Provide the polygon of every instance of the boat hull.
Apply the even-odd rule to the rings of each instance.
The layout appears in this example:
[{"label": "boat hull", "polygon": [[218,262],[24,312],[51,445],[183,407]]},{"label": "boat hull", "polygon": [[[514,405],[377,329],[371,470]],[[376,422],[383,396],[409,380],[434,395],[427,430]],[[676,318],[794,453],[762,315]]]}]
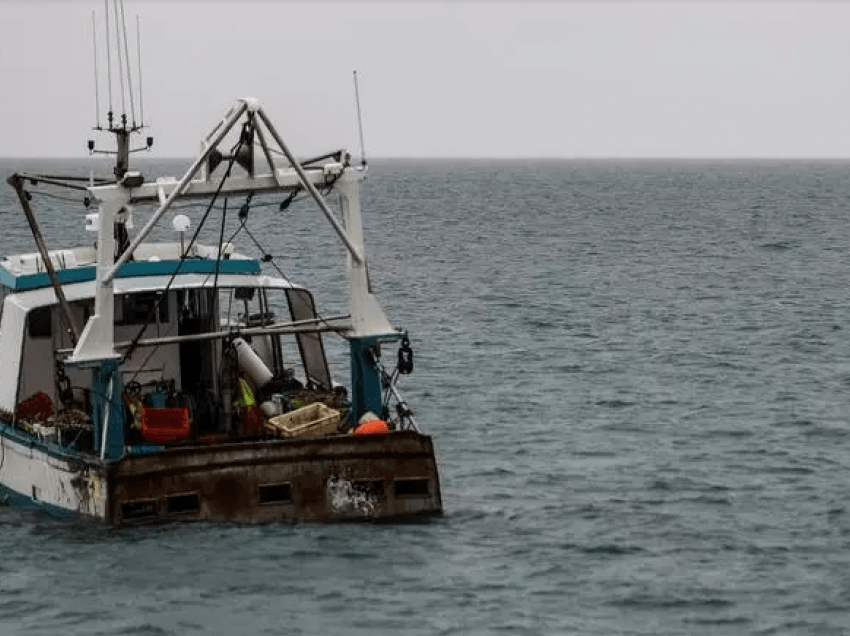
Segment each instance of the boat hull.
[{"label": "boat hull", "polygon": [[94,518],[106,519],[108,504],[108,484],[105,465],[94,458],[62,451],[57,446],[27,435],[8,426],[0,424],[0,502],[36,507],[55,513],[76,514]]},{"label": "boat hull", "polygon": [[319,521],[404,518],[442,513],[440,486],[431,437],[410,431],[369,436],[344,435],[308,438],[260,440],[173,447],[154,453],[130,455],[113,462],[51,454],[49,445],[34,443],[29,446],[4,434],[0,482],[12,495],[11,502],[22,501],[54,510],[81,514],[117,526],[138,523],[200,519],[252,522],[291,520]]}]

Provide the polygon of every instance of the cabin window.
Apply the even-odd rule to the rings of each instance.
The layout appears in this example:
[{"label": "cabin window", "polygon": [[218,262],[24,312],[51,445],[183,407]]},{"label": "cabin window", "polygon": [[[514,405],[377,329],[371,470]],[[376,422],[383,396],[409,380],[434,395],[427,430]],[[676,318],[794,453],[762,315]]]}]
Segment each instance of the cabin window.
[{"label": "cabin window", "polygon": [[215,295],[213,289],[190,289],[176,291],[176,302],[180,321],[200,319],[207,320],[214,320]]},{"label": "cabin window", "polygon": [[198,494],[187,494],[175,495],[166,497],[166,513],[169,515],[188,514],[200,512],[200,498]]},{"label": "cabin window", "polygon": [[236,287],[235,290],[235,299],[242,301],[252,301],[254,297],[255,288],[251,287]]},{"label": "cabin window", "polygon": [[28,315],[28,333],[31,338],[48,338],[52,336],[52,311],[50,307],[44,307],[31,310]]},{"label": "cabin window", "polygon": [[394,481],[394,491],[395,497],[405,497],[430,496],[429,479],[405,479]]},{"label": "cabin window", "polygon": [[[300,351],[305,373],[309,386],[331,390],[332,384],[321,335],[318,331],[297,333],[296,338]],[[312,295],[307,290],[295,289],[289,289],[286,293],[291,315],[293,321],[303,321],[316,320],[317,315]]]},{"label": "cabin window", "polygon": [[127,521],[137,521],[153,519],[157,519],[157,504],[155,500],[145,500],[143,501],[125,502],[121,504],[121,512],[122,520]]},{"label": "cabin window", "polygon": [[288,483],[282,483],[278,484],[268,484],[259,486],[259,504],[275,504],[290,503],[293,501],[292,494],[292,486]]},{"label": "cabin window", "polygon": [[[161,295],[156,292],[145,292],[147,293],[129,294],[123,295],[116,300],[115,315],[115,325],[143,325],[157,320],[153,309]],[[168,322],[169,312],[168,295],[162,295],[158,311],[158,322],[163,323]]]}]

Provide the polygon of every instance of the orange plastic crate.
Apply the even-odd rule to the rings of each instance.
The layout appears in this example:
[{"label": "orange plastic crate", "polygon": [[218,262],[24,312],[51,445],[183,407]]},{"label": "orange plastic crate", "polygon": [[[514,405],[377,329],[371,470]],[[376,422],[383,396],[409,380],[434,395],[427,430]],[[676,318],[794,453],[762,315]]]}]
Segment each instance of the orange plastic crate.
[{"label": "orange plastic crate", "polygon": [[148,442],[161,443],[189,439],[190,431],[189,412],[188,408],[163,408],[143,407],[142,412],[141,430],[143,438]]}]

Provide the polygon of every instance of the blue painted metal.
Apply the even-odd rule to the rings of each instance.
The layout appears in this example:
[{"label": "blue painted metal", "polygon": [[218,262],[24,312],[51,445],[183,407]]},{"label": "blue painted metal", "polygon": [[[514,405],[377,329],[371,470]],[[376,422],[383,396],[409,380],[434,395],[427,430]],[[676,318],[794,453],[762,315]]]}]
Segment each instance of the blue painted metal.
[{"label": "blue painted metal", "polygon": [[[179,260],[147,261],[138,261],[128,262],[119,269],[118,278],[127,278],[166,275],[172,275],[180,267],[179,274],[215,274],[217,261],[209,259],[186,259],[181,266]],[[23,291],[49,287],[51,284],[47,273],[24,274],[16,275],[0,266],[0,284],[14,291]],[[240,274],[257,275],[261,271],[259,262],[255,259],[229,259],[220,261],[219,274]],[[60,283],[64,285],[91,281],[95,280],[96,267],[92,265],[68,269],[57,270],[56,274]]]},{"label": "blue painted metal", "polygon": [[[22,291],[36,289],[50,286],[50,281],[47,273],[25,274],[16,275],[0,266],[0,284],[14,291]],[[61,285],[70,284],[95,280],[95,266],[89,266],[70,269],[57,270],[56,274]]]},{"label": "blue painted metal", "polygon": [[353,421],[355,425],[366,412],[370,411],[379,416],[382,416],[382,387],[380,374],[372,359],[370,350],[375,350],[380,355],[379,337],[350,338],[351,372],[352,376],[351,389],[351,398]]},{"label": "blue painted metal", "polygon": [[32,496],[22,494],[0,483],[0,504],[13,506],[36,510],[43,512],[53,517],[65,519],[80,516],[77,511],[70,510],[63,508],[34,499]]},{"label": "blue painted metal", "polygon": [[73,445],[63,446],[55,442],[43,440],[14,427],[8,422],[4,421],[0,421],[0,437],[6,438],[33,449],[37,450],[57,459],[78,461],[88,456],[78,450]]},{"label": "blue painted metal", "polygon": [[[186,259],[181,266],[179,260],[147,261],[136,261],[128,262],[119,269],[118,277],[123,278],[162,275],[172,275],[180,266],[179,274],[215,274],[217,265],[216,260],[206,259]],[[259,262],[254,259],[227,259],[220,261],[218,270],[220,274],[259,274],[261,270]]]},{"label": "blue painted metal", "polygon": [[[54,458],[66,461],[79,461],[82,454],[54,443],[46,442],[15,428],[5,421],[0,421],[0,438],[9,439],[37,451],[42,452]],[[30,494],[21,493],[0,482],[0,505],[9,505],[31,509],[46,513],[53,517],[68,518],[80,516],[77,511],[65,509],[36,499]],[[0,452],[5,453],[11,452],[7,447]],[[0,439],[0,444],[4,443],[3,439]]]},{"label": "blue painted metal", "polygon": [[[92,417],[94,424],[94,446],[97,453],[101,452],[104,419],[108,408],[109,413],[106,450],[104,454],[105,459],[119,459],[124,453],[124,417],[122,397],[123,391],[118,361],[113,359],[101,361],[100,367],[93,372],[94,376],[92,394]],[[107,400],[110,379],[113,383],[111,394],[111,400]]]},{"label": "blue painted metal", "polygon": [[125,455],[141,455],[158,453],[165,450],[165,446],[150,444],[138,444],[140,445],[125,446]]},{"label": "blue painted metal", "polygon": [[146,395],[146,400],[149,400],[151,406],[155,408],[165,408],[167,403],[167,393],[163,390],[156,390]]}]

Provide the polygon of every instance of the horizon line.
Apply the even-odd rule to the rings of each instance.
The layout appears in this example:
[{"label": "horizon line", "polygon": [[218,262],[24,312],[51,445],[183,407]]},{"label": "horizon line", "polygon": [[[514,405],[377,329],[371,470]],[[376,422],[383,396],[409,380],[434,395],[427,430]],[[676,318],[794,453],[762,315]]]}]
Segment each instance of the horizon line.
[{"label": "horizon line", "polygon": [[[826,161],[843,161],[850,160],[850,156],[796,155],[771,156],[717,155],[627,155],[500,155],[494,156],[478,155],[385,155],[371,157],[366,162],[394,160],[473,161],[550,160],[557,161],[562,160],[614,161],[618,160],[627,161],[776,161],[801,160]],[[28,156],[2,155],[0,161],[57,160],[90,160],[90,156],[70,156],[54,155]],[[189,155],[171,155],[167,156],[137,156],[135,160],[144,161],[169,160],[193,160],[197,157]]]}]

